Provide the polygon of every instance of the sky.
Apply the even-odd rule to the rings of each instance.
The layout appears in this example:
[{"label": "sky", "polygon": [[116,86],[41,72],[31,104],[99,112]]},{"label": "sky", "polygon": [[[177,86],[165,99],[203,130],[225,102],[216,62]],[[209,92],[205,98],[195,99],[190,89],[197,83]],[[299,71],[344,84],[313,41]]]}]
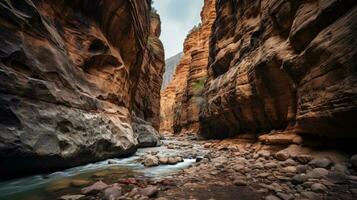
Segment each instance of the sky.
[{"label": "sky", "polygon": [[201,21],[200,16],[201,8],[202,10],[204,0],[153,0],[154,2],[153,6],[158,12],[161,18],[161,26],[162,32],[160,38],[164,45],[165,51],[165,55],[166,59],[178,53],[183,51],[183,43],[186,36],[191,29]]}]

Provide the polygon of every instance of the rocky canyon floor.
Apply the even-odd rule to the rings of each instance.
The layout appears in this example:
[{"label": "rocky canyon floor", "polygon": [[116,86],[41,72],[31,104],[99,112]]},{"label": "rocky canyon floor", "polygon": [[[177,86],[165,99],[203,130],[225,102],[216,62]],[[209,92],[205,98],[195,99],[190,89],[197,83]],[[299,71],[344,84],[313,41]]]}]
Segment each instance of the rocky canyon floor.
[{"label": "rocky canyon floor", "polygon": [[161,147],[139,149],[137,153],[129,158],[113,159],[74,168],[46,175],[38,175],[0,183],[0,199],[23,200],[60,199],[64,200],[87,199],[192,199],[225,199],[265,199],[269,200],[290,199],[357,199],[357,172],[353,169],[354,159],[350,160],[351,155],[334,150],[321,150],[304,148],[296,145],[291,145],[286,148],[278,146],[269,146],[254,142],[248,139],[234,139],[199,141],[194,135],[182,137],[166,137]]}]

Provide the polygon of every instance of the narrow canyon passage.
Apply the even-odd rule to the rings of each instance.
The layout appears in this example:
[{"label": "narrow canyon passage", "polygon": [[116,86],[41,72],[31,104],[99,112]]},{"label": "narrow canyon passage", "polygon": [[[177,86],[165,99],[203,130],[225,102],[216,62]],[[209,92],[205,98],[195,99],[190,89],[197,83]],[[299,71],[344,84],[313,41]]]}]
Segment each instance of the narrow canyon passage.
[{"label": "narrow canyon passage", "polygon": [[357,0],[314,0],[304,1],[282,0],[55,0],[1,0],[0,7],[0,200],[83,200],[156,199],[160,200],[183,199],[248,200],[252,199],[279,200],[357,199],[357,20]]}]

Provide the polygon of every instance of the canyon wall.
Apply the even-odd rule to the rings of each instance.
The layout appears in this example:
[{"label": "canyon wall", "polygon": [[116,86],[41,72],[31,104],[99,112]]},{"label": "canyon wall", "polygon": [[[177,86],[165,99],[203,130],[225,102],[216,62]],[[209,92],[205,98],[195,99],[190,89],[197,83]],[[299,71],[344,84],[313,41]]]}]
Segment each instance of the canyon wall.
[{"label": "canyon wall", "polygon": [[161,118],[160,131],[162,132],[166,131],[172,133],[198,132],[199,126],[199,113],[202,102],[202,97],[203,85],[207,76],[207,70],[209,51],[209,38],[211,34],[211,28],[215,18],[215,0],[205,0],[201,15],[201,19],[202,23],[198,26],[193,28],[186,38],[184,44],[183,55],[179,64],[176,69],[174,77],[166,89],[161,92]]},{"label": "canyon wall", "polygon": [[156,14],[150,14],[151,0],[64,0],[54,1],[38,0],[16,1],[0,1],[0,157],[1,163],[0,174],[1,178],[48,170],[64,168],[111,157],[122,156],[134,153],[139,144],[141,133],[156,135],[154,127],[158,128],[159,116],[159,95],[162,78],[164,57],[161,43],[158,38],[160,34],[160,20]]},{"label": "canyon wall", "polygon": [[248,132],[260,133],[275,130],[326,137],[341,138],[356,138],[357,110],[357,53],[357,0],[315,0],[305,1],[283,0],[263,0],[259,1],[239,0],[219,0],[217,4],[217,17],[213,27],[210,45],[210,61],[208,71],[208,79],[204,88],[204,101],[200,115],[200,134],[206,138],[222,138]]},{"label": "canyon wall", "polygon": [[176,68],[180,61],[183,55],[183,53],[181,52],[165,60],[165,72],[163,76],[163,82],[161,88],[161,90],[164,90],[172,80],[176,70]]}]

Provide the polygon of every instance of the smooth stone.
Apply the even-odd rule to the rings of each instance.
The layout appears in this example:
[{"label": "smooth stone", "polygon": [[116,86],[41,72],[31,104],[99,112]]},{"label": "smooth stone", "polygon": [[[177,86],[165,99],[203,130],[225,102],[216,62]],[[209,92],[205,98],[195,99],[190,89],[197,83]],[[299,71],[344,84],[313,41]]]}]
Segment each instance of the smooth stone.
[{"label": "smooth stone", "polygon": [[122,194],[122,190],[120,186],[117,184],[115,184],[110,187],[105,189],[104,192],[104,196],[106,200],[115,200],[121,196]]},{"label": "smooth stone", "polygon": [[199,162],[203,160],[205,158],[201,156],[197,156],[195,160],[195,162]]},{"label": "smooth stone", "polygon": [[284,168],[283,167],[282,171],[288,173],[296,173],[297,170],[295,166],[289,166]]},{"label": "smooth stone", "polygon": [[258,155],[267,159],[268,158],[269,158],[271,154],[270,153],[270,152],[265,150],[261,150],[257,152]]},{"label": "smooth stone", "polygon": [[159,165],[159,160],[156,156],[148,155],[146,156],[145,157],[143,161],[144,166],[148,167],[157,166]]},{"label": "smooth stone", "polygon": [[274,162],[268,162],[270,163],[266,163],[264,166],[264,168],[269,169],[276,168],[278,165]]},{"label": "smooth stone", "polygon": [[309,178],[313,178],[318,179],[325,177],[329,174],[329,171],[323,168],[316,168],[314,169],[313,169],[307,172],[306,176]]},{"label": "smooth stone", "polygon": [[145,196],[149,197],[153,197],[157,195],[159,190],[158,191],[158,187],[154,186],[149,186],[145,188],[140,190],[140,193]]},{"label": "smooth stone", "polygon": [[288,159],[290,157],[289,153],[286,152],[282,150],[283,151],[280,151],[275,154],[275,158],[280,161],[284,161]]},{"label": "smooth stone", "polygon": [[307,154],[299,154],[295,156],[295,159],[299,162],[303,164],[306,164],[309,163],[312,159],[313,161],[313,157],[311,155]]},{"label": "smooth stone", "polygon": [[305,173],[308,169],[309,171],[309,166],[305,165],[299,165],[297,166],[296,167],[296,173],[300,173],[299,174],[301,173]]},{"label": "smooth stone", "polygon": [[328,188],[324,185],[320,183],[315,183],[311,186],[311,190],[315,192],[325,192],[327,189]]},{"label": "smooth stone", "polygon": [[160,164],[168,164],[168,160],[170,160],[166,157],[159,157],[159,160]]},{"label": "smooth stone", "polygon": [[82,194],[95,194],[109,187],[110,186],[101,181],[99,181],[90,186],[83,188],[81,191]]},{"label": "smooth stone", "polygon": [[292,181],[293,184],[301,184],[305,182],[305,180],[306,182],[308,178],[306,174],[300,174],[293,176]]},{"label": "smooth stone", "polygon": [[294,199],[294,196],[292,195],[279,192],[277,194],[278,197],[284,200],[290,200]]},{"label": "smooth stone", "polygon": [[238,178],[234,180],[233,184],[237,186],[246,186],[247,184],[247,180],[246,182],[245,178]]},{"label": "smooth stone", "polygon": [[323,168],[327,169],[331,167],[333,164],[333,163],[330,159],[324,158],[316,158],[309,162],[309,165],[315,168]]},{"label": "smooth stone", "polygon": [[281,163],[281,164],[283,167],[290,166],[297,166],[295,165],[299,164],[292,159],[290,158],[288,159]]}]

